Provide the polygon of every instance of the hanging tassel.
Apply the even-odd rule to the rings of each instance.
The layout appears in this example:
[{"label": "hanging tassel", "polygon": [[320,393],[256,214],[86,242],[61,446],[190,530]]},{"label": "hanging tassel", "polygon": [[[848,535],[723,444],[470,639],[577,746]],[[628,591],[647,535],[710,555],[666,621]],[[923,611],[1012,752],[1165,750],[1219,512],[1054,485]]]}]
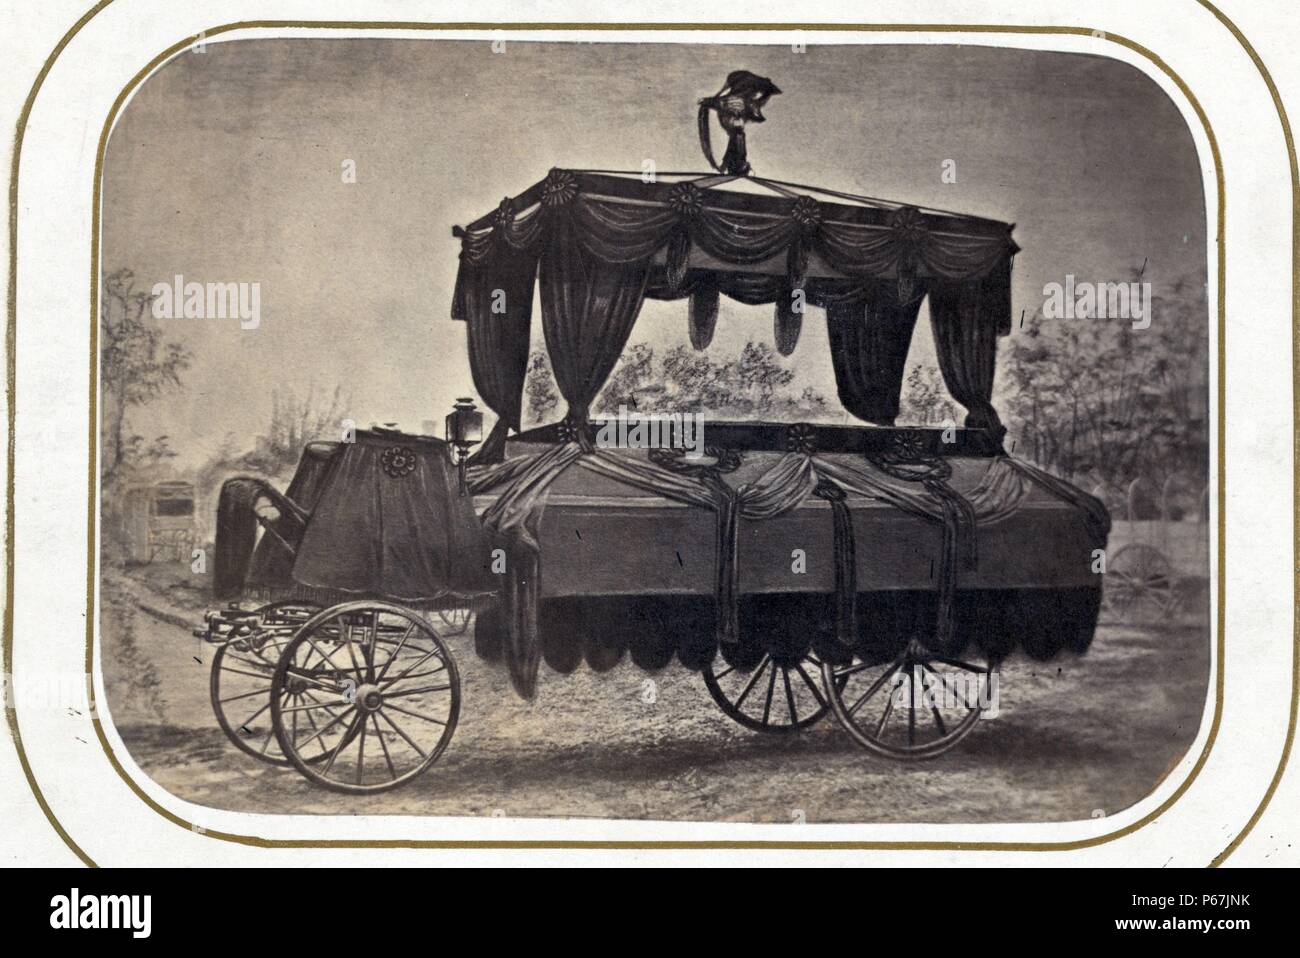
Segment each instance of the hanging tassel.
[{"label": "hanging tassel", "polygon": [[[793,289],[778,295],[775,304],[775,341],[778,352],[784,356],[789,356],[795,351],[801,331],[802,323],[803,293],[802,289]],[[796,309],[796,296],[800,308]]]},{"label": "hanging tassel", "polygon": [[715,474],[709,481],[719,499],[715,522],[715,604],[716,608],[715,635],[720,648],[734,648],[740,644],[739,604],[738,531],[740,508],[737,493]]},{"label": "hanging tassel", "polygon": [[511,683],[516,692],[526,701],[535,698],[541,654],[538,614],[540,563],[540,553],[520,542],[511,549],[505,599],[506,630],[503,650]]},{"label": "hanging tassel", "polygon": [[903,307],[914,301],[917,285],[917,261],[913,255],[906,254],[899,258],[897,269],[898,295],[898,304]]},{"label": "hanging tassel", "polygon": [[796,237],[789,245],[787,255],[787,279],[791,288],[802,288],[805,282],[808,264],[808,255],[807,248],[801,237]]},{"label": "hanging tassel", "polygon": [[677,226],[670,235],[666,249],[666,281],[670,292],[674,294],[680,290],[685,280],[688,268],[690,247],[691,246],[689,233],[683,228]]},{"label": "hanging tassel", "polygon": [[713,337],[719,308],[719,289],[709,278],[701,281],[690,295],[688,312],[690,340],[693,347],[697,350],[702,350],[708,347]]},{"label": "hanging tassel", "polygon": [[834,593],[836,613],[836,638],[843,649],[854,649],[857,640],[856,598],[857,594],[856,549],[852,517],[846,502],[846,494],[842,488],[828,479],[820,478],[813,495],[830,503],[832,512],[832,543],[834,578]]}]

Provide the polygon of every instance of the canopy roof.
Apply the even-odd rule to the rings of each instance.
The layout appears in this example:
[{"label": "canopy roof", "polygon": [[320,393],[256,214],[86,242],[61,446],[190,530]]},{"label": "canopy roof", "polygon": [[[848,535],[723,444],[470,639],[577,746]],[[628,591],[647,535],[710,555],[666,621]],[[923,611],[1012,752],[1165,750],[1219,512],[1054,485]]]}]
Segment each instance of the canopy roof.
[{"label": "canopy roof", "polygon": [[552,169],[547,177],[463,229],[452,230],[463,242],[451,317],[468,322],[471,367],[478,392],[506,426],[518,430],[535,281],[539,285],[547,350],[572,421],[586,421],[587,411],[622,352],[644,299],[688,299],[691,342],[702,349],[711,339],[720,294],[748,304],[775,303],[777,347],[786,355],[795,350],[806,304],[825,308],[839,395],[847,410],[864,421],[891,425],[897,414],[902,372],[920,304],[928,294],[941,369],[952,395],[968,409],[967,426],[1001,430],[990,402],[997,337],[1010,331],[1009,273],[1016,246],[1007,223],[749,176],[672,173],[645,182],[640,173]]},{"label": "canopy roof", "polygon": [[[646,182],[640,172],[556,170],[515,197],[504,199],[498,209],[453,232],[472,246],[508,218],[521,222],[553,201],[564,203],[576,200],[592,215],[640,207],[647,213],[640,224],[648,235],[637,238],[653,243],[670,225],[668,218],[691,220],[704,215],[716,229],[702,231],[689,250],[688,267],[752,274],[785,275],[787,264],[783,254],[799,233],[824,234],[808,236],[806,276],[824,278],[895,278],[901,273],[958,278],[986,270],[999,259],[1020,249],[1010,237],[1014,224],[766,178],[694,173],[655,174],[654,182]],[[628,221],[605,223],[607,229],[626,231],[633,225]],[[718,225],[737,234],[729,244],[718,236]],[[653,262],[666,263],[666,245],[654,251]],[[728,255],[728,246],[746,247],[742,256]],[[770,256],[754,261],[752,255],[773,246]],[[855,256],[855,247],[869,247]]]}]

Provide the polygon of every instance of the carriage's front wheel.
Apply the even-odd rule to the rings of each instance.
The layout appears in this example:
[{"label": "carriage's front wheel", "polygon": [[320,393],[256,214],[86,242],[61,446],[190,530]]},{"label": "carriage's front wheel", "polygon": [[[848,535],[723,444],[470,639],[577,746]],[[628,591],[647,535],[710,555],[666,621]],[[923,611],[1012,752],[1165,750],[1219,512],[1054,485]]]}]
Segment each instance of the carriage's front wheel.
[{"label": "carriage's front wheel", "polygon": [[860,746],[880,756],[902,760],[931,758],[947,752],[974,729],[984,711],[990,706],[997,689],[997,666],[980,665],[963,660],[935,655],[916,642],[912,642],[889,663],[877,664],[858,661],[848,665],[822,664],[823,689],[840,724]]},{"label": "carriage's front wheel", "polygon": [[810,653],[794,663],[781,662],[766,653],[753,669],[742,669],[719,658],[703,669],[703,678],[710,694],[725,714],[746,728],[768,734],[787,734],[812,726],[826,715],[830,706],[816,678],[824,664]]},{"label": "carriage's front wheel", "polygon": [[455,664],[443,641],[421,616],[397,606],[357,600],[327,609],[306,623],[286,646],[276,669],[271,695],[272,719],[281,750],[307,779],[333,790],[350,793],[378,793],[410,782],[438,760],[454,733],[460,708],[460,682]]}]

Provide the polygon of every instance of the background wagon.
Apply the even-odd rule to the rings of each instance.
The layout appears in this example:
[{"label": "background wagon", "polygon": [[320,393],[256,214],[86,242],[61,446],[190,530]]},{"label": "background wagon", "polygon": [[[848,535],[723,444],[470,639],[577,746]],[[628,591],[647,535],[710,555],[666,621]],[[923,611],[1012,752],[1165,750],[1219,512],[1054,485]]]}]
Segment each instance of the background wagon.
[{"label": "background wagon", "polygon": [[122,521],[125,528],[129,560],[141,563],[160,561],[189,562],[197,538],[198,524],[195,486],[187,481],[174,480],[131,486],[125,493]]}]

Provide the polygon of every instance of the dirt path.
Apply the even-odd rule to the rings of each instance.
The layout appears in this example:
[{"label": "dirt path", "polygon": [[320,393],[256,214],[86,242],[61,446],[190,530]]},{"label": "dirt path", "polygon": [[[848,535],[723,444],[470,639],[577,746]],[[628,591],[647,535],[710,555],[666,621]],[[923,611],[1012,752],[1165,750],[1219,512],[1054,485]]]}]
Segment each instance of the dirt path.
[{"label": "dirt path", "polygon": [[[1200,721],[1209,667],[1203,632],[1103,627],[1089,656],[1041,664],[1018,659],[1003,666],[1000,716],[983,722],[952,752],[934,761],[903,765],[865,755],[830,719],[794,738],[770,738],[739,728],[718,710],[699,676],[674,665],[651,676],[626,663],[600,676],[583,667],[570,677],[544,671],[537,700],[526,704],[511,694],[504,673],[474,657],[470,635],[451,640],[464,683],[461,722],[445,757],[422,778],[390,794],[361,798],[330,793],[309,784],[291,769],[266,766],[227,743],[209,708],[207,686],[211,653],[174,622],[198,600],[185,590],[148,591],[143,612],[141,583],[106,582],[103,626],[109,709],[135,761],[168,791],[197,804],[243,811],[308,813],[557,816],[786,822],[801,815],[811,822],[986,821],[1055,821],[1113,814],[1147,795],[1189,747]],[[654,681],[654,702],[645,702],[646,680]]]}]

